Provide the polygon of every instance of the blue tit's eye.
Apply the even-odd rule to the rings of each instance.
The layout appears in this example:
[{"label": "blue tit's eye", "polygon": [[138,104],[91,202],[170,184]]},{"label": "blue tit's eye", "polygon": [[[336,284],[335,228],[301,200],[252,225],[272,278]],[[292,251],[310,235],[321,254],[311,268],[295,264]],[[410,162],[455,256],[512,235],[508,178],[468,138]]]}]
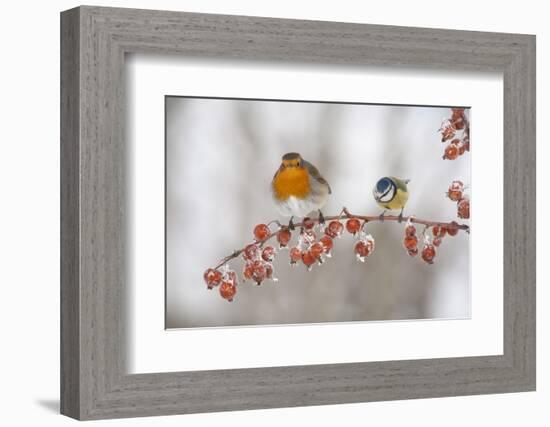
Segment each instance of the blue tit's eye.
[{"label": "blue tit's eye", "polygon": [[379,180],[376,187],[377,192],[382,194],[383,193],[391,186],[390,180],[387,178],[383,178]]}]

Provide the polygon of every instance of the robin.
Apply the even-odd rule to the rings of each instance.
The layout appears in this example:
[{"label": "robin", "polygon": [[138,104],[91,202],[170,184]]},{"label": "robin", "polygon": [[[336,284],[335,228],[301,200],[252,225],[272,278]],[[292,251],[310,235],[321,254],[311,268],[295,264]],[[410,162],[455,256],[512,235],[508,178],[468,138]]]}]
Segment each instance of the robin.
[{"label": "robin", "polygon": [[384,177],[379,179],[373,190],[373,194],[376,201],[380,207],[384,208],[384,210],[380,216],[380,220],[383,221],[385,210],[400,210],[399,218],[399,222],[401,222],[403,218],[403,211],[409,196],[407,185],[410,181],[409,179],[401,179],[393,177]]},{"label": "robin", "polygon": [[294,216],[299,217],[303,217],[316,209],[319,213],[319,220],[322,224],[324,220],[321,209],[326,203],[331,192],[331,188],[327,181],[323,178],[316,167],[307,161],[303,159],[299,153],[288,153],[282,156],[282,163],[274,176],[271,184],[273,199],[280,214],[287,217],[290,216],[289,227],[293,228],[292,220]]}]

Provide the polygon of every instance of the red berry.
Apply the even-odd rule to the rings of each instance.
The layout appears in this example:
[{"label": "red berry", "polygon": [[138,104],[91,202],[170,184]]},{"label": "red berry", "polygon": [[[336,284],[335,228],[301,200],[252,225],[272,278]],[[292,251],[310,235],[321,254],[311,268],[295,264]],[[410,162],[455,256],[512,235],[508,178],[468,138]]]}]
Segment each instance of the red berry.
[{"label": "red berry", "polygon": [[301,250],[297,247],[294,247],[290,249],[290,263],[293,264],[294,264],[300,260],[301,260],[302,256]]},{"label": "red berry", "polygon": [[408,254],[412,257],[416,256],[418,253],[418,249],[416,246],[414,249],[408,250]]},{"label": "red berry", "polygon": [[330,236],[326,235],[320,239],[320,243],[323,245],[325,254],[326,253],[329,254],[333,247],[333,240]]},{"label": "red berry", "polygon": [[332,238],[339,237],[343,230],[343,224],[336,220],[332,220],[328,225],[325,230],[325,234]]},{"label": "red berry", "polygon": [[273,260],[275,256],[275,249],[271,246],[267,246],[263,249],[262,254],[262,259],[268,262],[274,261]]},{"label": "red berry", "polygon": [[453,160],[457,158],[458,156],[458,149],[456,145],[452,144],[451,144],[446,147],[443,158],[446,159]]},{"label": "red berry", "polygon": [[259,224],[257,225],[256,225],[253,232],[255,237],[258,241],[261,241],[268,237],[270,233],[270,231],[269,227],[265,224]]},{"label": "red berry", "polygon": [[408,250],[413,250],[413,249],[417,248],[418,242],[418,238],[415,236],[406,236],[403,242],[404,247]]},{"label": "red berry", "polygon": [[[456,227],[446,227],[447,233],[448,234],[451,236],[456,236],[454,235],[458,234],[459,229]],[[453,221],[451,224],[455,225],[459,225],[457,223]]]},{"label": "red berry", "polygon": [[426,244],[423,249],[421,254],[424,261],[430,264],[432,264],[436,254],[435,247],[431,244]]},{"label": "red berry", "polygon": [[455,130],[452,126],[448,125],[444,127],[442,131],[442,142],[444,142],[452,138],[455,134]]},{"label": "red berry", "polygon": [[247,261],[253,261],[259,258],[260,256],[260,249],[257,244],[252,243],[252,244],[247,245],[243,251],[243,258]]},{"label": "red berry", "polygon": [[433,244],[434,246],[439,247],[442,242],[442,238],[440,237],[436,237],[435,239],[434,237]]},{"label": "red berry", "polygon": [[374,249],[374,240],[370,239],[365,239],[367,240],[362,240],[358,241],[355,245],[354,250],[358,258],[362,261],[368,256],[371,254]]},{"label": "red berry", "polygon": [[432,232],[435,238],[436,237],[444,237],[446,233],[446,229],[443,227],[441,227],[436,225],[432,227]]},{"label": "red berry", "polygon": [[310,218],[309,217],[305,217],[303,220],[303,227],[308,230],[313,229],[314,225],[315,227],[315,222]]},{"label": "red berry", "polygon": [[221,283],[222,279],[222,274],[220,271],[210,268],[205,271],[205,272],[203,276],[206,283],[208,289],[212,289],[213,287],[217,286]]},{"label": "red berry", "polygon": [[315,263],[316,259],[316,257],[310,252],[312,251],[307,251],[302,253],[302,260],[304,264],[309,270],[314,263]]},{"label": "red berry", "polygon": [[447,195],[452,201],[456,201],[461,200],[464,187],[463,183],[458,180],[456,180],[451,183],[448,190]]},{"label": "red berry", "polygon": [[253,263],[252,268],[252,278],[259,286],[263,280],[267,277],[267,273],[266,264],[264,261],[258,260]]},{"label": "red berry", "polygon": [[417,235],[416,234],[416,228],[412,225],[408,225],[405,229],[405,235],[408,237]]},{"label": "red berry", "polygon": [[246,279],[244,280],[248,280],[252,278],[253,269],[253,265],[250,263],[246,263],[243,269],[243,277]]},{"label": "red berry", "polygon": [[324,251],[324,247],[322,243],[318,242],[316,242],[312,244],[309,251],[315,258],[315,259],[319,258]]},{"label": "red berry", "polygon": [[459,201],[457,205],[458,211],[457,213],[460,218],[466,219],[470,218],[470,203],[468,198],[464,198]]},{"label": "red berry", "polygon": [[462,118],[464,112],[464,108],[452,108],[452,115],[451,120],[455,120],[459,118]]},{"label": "red berry", "polygon": [[455,129],[460,130],[464,129],[465,127],[465,122],[463,118],[461,117],[458,118],[452,121],[452,124]]},{"label": "red berry", "polygon": [[281,248],[287,246],[292,236],[291,231],[287,228],[281,228],[277,233],[276,237],[279,244]]},{"label": "red berry", "polygon": [[346,228],[348,232],[354,235],[358,233],[361,227],[361,225],[360,221],[356,218],[351,218],[346,221]]},{"label": "red berry", "polygon": [[231,302],[237,291],[237,287],[231,282],[229,281],[225,281],[221,283],[219,290],[221,296],[225,299]]}]

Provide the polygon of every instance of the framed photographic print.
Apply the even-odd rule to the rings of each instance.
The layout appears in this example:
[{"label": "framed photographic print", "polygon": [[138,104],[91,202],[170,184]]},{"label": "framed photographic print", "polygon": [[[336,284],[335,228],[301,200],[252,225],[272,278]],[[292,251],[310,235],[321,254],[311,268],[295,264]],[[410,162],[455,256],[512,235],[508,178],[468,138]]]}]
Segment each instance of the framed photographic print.
[{"label": "framed photographic print", "polygon": [[61,161],[62,165],[61,412],[76,419],[98,419],[535,390],[535,36],[82,6],[61,14]]}]

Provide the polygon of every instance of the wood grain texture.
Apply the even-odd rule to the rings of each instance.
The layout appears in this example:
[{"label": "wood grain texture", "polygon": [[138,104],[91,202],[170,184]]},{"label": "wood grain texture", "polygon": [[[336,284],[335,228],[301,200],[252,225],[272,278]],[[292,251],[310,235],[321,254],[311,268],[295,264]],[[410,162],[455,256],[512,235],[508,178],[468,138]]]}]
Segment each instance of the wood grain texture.
[{"label": "wood grain texture", "polygon": [[[535,390],[535,36],[446,30],[125,9],[82,7],[62,13],[61,179],[62,197],[62,370],[61,387],[62,413],[78,419],[94,419],[295,406]],[[308,63],[350,67],[383,65],[444,69],[501,71],[504,76],[504,213],[504,355],[496,356],[209,371],[128,375],[125,368],[126,346],[125,302],[129,277],[126,261],[127,240],[126,223],[126,146],[124,136],[124,55],[128,53],[174,54],[192,57],[216,57],[291,62],[297,66]]]}]

